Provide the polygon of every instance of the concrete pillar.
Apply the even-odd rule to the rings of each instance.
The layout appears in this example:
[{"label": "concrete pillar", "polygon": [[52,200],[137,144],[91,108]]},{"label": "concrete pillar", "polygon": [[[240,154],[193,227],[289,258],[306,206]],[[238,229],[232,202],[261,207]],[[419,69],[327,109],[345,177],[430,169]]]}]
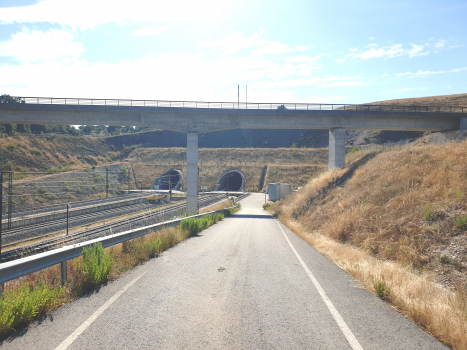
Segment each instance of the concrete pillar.
[{"label": "concrete pillar", "polygon": [[467,128],[467,117],[461,117],[460,120],[460,130],[466,130]]},{"label": "concrete pillar", "polygon": [[345,146],[346,136],[344,128],[338,128],[329,130],[329,159],[328,166],[329,170],[336,168],[341,168],[345,166]]},{"label": "concrete pillar", "polygon": [[187,135],[187,193],[187,210],[190,215],[197,214],[198,212],[197,200],[198,188],[198,134],[189,132]]}]

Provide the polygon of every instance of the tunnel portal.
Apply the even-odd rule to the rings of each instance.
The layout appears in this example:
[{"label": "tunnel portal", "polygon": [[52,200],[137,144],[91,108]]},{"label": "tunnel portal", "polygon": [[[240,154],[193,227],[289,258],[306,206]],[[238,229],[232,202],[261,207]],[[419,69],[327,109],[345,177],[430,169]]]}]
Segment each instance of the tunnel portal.
[{"label": "tunnel portal", "polygon": [[160,190],[179,190],[181,186],[181,182],[183,177],[182,171],[173,169],[164,173],[158,178],[156,179],[151,188],[152,190],[156,189],[156,186],[160,186],[157,188]]},{"label": "tunnel portal", "polygon": [[244,174],[239,170],[231,170],[226,172],[220,176],[217,182],[216,189],[219,191],[243,191],[244,186],[245,182]]}]

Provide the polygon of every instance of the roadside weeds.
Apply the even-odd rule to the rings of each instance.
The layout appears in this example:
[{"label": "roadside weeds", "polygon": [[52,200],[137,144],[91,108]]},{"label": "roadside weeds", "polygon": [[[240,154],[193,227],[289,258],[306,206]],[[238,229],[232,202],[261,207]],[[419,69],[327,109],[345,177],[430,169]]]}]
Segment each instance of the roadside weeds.
[{"label": "roadside weeds", "polygon": [[97,244],[87,248],[83,252],[83,256],[67,261],[68,277],[66,285],[60,288],[60,268],[58,264],[6,283],[4,293],[0,301],[0,341],[5,339],[34,321],[40,319],[60,306],[87,294],[93,293],[109,280],[115,279],[125,272],[157,256],[162,252],[172,247],[239,210],[240,205],[231,209],[225,209],[223,213],[207,215],[201,218],[183,220],[178,227],[173,227],[150,233],[144,236],[103,249],[101,245]]}]

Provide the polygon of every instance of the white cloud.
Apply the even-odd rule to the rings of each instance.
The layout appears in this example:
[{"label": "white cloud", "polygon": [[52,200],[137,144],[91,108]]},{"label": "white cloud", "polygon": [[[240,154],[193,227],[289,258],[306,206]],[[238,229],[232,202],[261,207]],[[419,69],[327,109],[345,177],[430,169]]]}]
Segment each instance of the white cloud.
[{"label": "white cloud", "polygon": [[365,85],[358,76],[313,76],[314,66],[308,66],[315,63],[287,62],[283,60],[272,60],[262,56],[228,57],[219,57],[213,60],[209,54],[200,53],[196,54],[164,54],[157,56],[149,55],[141,59],[110,64],[105,62],[91,63],[83,59],[31,63],[24,65],[0,65],[0,90],[13,95],[72,97],[117,98],[152,99],[205,100],[207,95],[213,101],[229,101],[236,100],[236,88],[239,83],[248,85],[249,100],[255,102],[268,102],[276,100],[298,102],[294,95],[294,89],[311,86],[324,87],[347,86],[360,86]]},{"label": "white cloud", "polygon": [[224,56],[233,54],[245,49],[252,49],[251,54],[258,57],[263,55],[285,53],[292,51],[290,47],[286,44],[281,43],[277,41],[272,41],[261,39],[264,30],[261,27],[259,33],[255,33],[250,37],[244,37],[242,32],[234,31],[222,39],[212,42],[201,42],[198,46],[202,48],[216,48],[222,50]]},{"label": "white cloud", "polygon": [[429,54],[429,51],[422,51],[426,48],[425,47],[424,45],[420,45],[410,44],[412,45],[412,49],[409,49],[407,52],[410,58],[417,56],[421,56]]},{"label": "white cloud", "polygon": [[404,53],[404,49],[402,49],[402,45],[398,44],[388,47],[378,48],[372,47],[368,50],[364,52],[359,54],[357,53],[351,54],[352,57],[357,57],[362,59],[379,58],[384,58],[386,57],[391,58],[403,55]]},{"label": "white cloud", "polygon": [[384,74],[380,77],[386,77],[390,75],[386,73],[387,74]]},{"label": "white cloud", "polygon": [[169,30],[171,28],[169,27],[144,27],[142,28],[137,29],[130,35],[135,36],[152,36],[161,34]]},{"label": "white cloud", "polygon": [[452,73],[457,72],[458,72],[467,70],[467,67],[463,67],[465,68],[460,68],[454,69],[448,72],[454,72]]},{"label": "white cloud", "polygon": [[290,56],[285,58],[284,60],[288,63],[294,62],[301,63],[312,63],[317,61],[320,57],[321,56],[317,56],[313,57],[304,55],[301,55],[297,56]]},{"label": "white cloud", "polygon": [[305,46],[297,46],[295,47],[297,51],[305,51],[311,47]]},{"label": "white cloud", "polygon": [[445,73],[445,71],[425,71],[419,70],[418,72],[410,73],[412,72],[400,73],[395,76],[404,76],[417,77],[430,75],[439,74]]},{"label": "white cloud", "polygon": [[82,29],[94,28],[105,23],[115,22],[121,24],[138,22],[159,23],[177,20],[201,22],[220,15],[230,4],[233,0],[200,0],[196,1],[188,0],[155,0],[151,1],[143,0],[134,0],[130,3],[126,0],[44,0],[32,5],[2,8],[0,12],[0,23],[6,24],[11,23],[32,23],[47,22],[56,23]]},{"label": "white cloud", "polygon": [[450,70],[432,71],[427,71],[429,70],[424,71],[420,70],[417,72],[413,72],[408,71],[404,73],[399,73],[395,76],[402,77],[404,76],[413,78],[414,77],[419,77],[433,75],[449,73],[456,73],[467,70],[467,66],[463,68],[459,68]]},{"label": "white cloud", "polygon": [[441,40],[436,43],[434,45],[435,48],[441,48],[445,46],[443,45],[447,42],[445,40]]},{"label": "white cloud", "polygon": [[345,59],[344,59],[338,58],[340,59],[335,59],[335,61],[341,63],[341,62],[345,62]]},{"label": "white cloud", "polygon": [[12,35],[11,41],[0,42],[0,56],[10,57],[25,62],[32,62],[54,60],[65,59],[63,58],[75,59],[79,57],[85,50],[80,42],[74,42],[71,34],[66,31],[52,29],[45,32],[40,31],[22,32]]},{"label": "white cloud", "polygon": [[370,36],[369,39],[370,40],[374,41],[376,39],[374,37]]},{"label": "white cloud", "polygon": [[369,44],[363,52],[357,53],[358,49],[354,48],[349,49],[352,53],[345,57],[351,57],[365,59],[363,60],[374,58],[391,58],[403,56],[407,56],[410,58],[427,55],[431,52],[430,50],[434,49],[436,54],[439,49],[443,48],[447,40],[439,40],[435,42],[433,38],[430,38],[429,40],[421,44],[416,44],[410,43],[411,48],[404,48],[402,44],[395,44],[388,46],[383,47],[379,47],[376,43]]}]

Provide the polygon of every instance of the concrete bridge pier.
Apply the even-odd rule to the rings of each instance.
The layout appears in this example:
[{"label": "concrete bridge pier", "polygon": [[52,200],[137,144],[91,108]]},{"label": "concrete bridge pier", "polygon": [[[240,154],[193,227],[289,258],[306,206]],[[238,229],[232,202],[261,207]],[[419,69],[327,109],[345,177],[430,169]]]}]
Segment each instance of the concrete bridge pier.
[{"label": "concrete bridge pier", "polygon": [[462,130],[466,130],[467,128],[467,117],[461,117],[460,120],[460,128],[458,129]]},{"label": "concrete bridge pier", "polygon": [[198,210],[197,199],[198,191],[198,133],[188,132],[187,135],[187,187],[186,191],[187,197],[186,204],[187,202],[187,210],[190,215],[197,214]]},{"label": "concrete bridge pier", "polygon": [[345,128],[338,128],[329,130],[329,156],[328,169],[331,170],[335,168],[341,168],[345,166],[345,145],[346,139]]}]

